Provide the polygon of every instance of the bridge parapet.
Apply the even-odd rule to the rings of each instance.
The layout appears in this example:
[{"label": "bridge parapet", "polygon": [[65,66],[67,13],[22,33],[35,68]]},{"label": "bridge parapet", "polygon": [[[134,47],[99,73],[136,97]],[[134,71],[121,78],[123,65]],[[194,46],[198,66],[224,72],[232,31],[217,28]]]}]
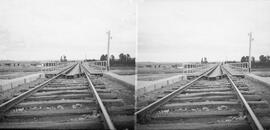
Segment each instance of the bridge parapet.
[{"label": "bridge parapet", "polygon": [[107,61],[91,61],[89,62],[85,62],[83,63],[88,69],[91,73],[104,73],[105,70],[106,72]]},{"label": "bridge parapet", "polygon": [[204,62],[204,64],[198,63],[185,63],[187,64],[183,64],[182,71],[183,75],[199,75],[215,65],[217,63],[209,63],[205,64]]},{"label": "bridge parapet", "polygon": [[49,72],[56,71],[66,67],[73,63],[74,62],[53,62],[55,63],[46,64],[48,63],[42,65],[41,70],[41,71],[46,73]]},{"label": "bridge parapet", "polygon": [[246,62],[239,62],[235,63],[228,63],[223,66],[227,68],[225,69],[228,69],[231,73],[238,74],[244,74],[248,72],[248,64],[250,63]]}]

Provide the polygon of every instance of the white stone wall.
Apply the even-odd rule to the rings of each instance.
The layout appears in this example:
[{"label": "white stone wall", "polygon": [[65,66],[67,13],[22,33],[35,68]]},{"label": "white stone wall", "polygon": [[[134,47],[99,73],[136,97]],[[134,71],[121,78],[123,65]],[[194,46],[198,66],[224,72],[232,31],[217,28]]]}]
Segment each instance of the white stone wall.
[{"label": "white stone wall", "polygon": [[43,78],[44,76],[44,74],[42,73],[36,73],[38,74],[34,74],[18,78],[7,80],[0,80],[0,92],[6,91],[7,90],[12,89],[18,86],[19,85],[33,81],[39,78]]},{"label": "white stone wall", "polygon": [[143,86],[138,86],[136,90],[136,95],[139,96],[144,95],[146,93],[154,91],[154,90],[162,88],[162,86],[166,86],[177,82],[182,80],[186,80],[187,76],[186,78],[186,75],[179,75],[175,76],[168,78],[155,81],[151,82],[150,82],[147,84],[141,85]]}]

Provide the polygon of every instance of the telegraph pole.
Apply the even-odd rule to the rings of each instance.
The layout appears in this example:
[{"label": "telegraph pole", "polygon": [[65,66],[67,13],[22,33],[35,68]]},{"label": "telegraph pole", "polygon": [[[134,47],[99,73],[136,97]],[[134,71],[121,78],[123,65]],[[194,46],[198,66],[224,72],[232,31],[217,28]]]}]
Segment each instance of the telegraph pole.
[{"label": "telegraph pole", "polygon": [[251,71],[251,43],[254,39],[252,37],[252,32],[250,32],[249,34],[248,32],[249,38],[249,74]]},{"label": "telegraph pole", "polygon": [[106,68],[108,72],[110,69],[110,55],[109,51],[110,47],[110,39],[112,39],[111,35],[111,31],[110,30],[107,32],[108,36],[108,40],[107,53],[107,67]]}]

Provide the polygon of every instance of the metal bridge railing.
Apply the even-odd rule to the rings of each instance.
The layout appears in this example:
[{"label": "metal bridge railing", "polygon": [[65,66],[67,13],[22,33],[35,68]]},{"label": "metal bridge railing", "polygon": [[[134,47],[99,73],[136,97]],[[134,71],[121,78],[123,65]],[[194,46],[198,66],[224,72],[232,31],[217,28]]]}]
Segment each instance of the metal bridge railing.
[{"label": "metal bridge railing", "polygon": [[247,73],[248,71],[248,64],[250,63],[246,62],[240,62],[236,63],[228,63],[224,65],[228,70],[228,68],[238,73]]}]

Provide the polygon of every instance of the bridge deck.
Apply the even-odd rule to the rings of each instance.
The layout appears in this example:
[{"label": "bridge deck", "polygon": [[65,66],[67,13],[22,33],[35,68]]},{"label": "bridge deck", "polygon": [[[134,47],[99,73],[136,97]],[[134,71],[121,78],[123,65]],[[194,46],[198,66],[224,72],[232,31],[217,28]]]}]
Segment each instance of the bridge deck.
[{"label": "bridge deck", "polygon": [[210,77],[216,77],[221,75],[221,73],[220,66],[218,66],[208,77],[212,78]]},{"label": "bridge deck", "polygon": [[67,75],[74,75],[82,73],[81,72],[79,65],[79,64],[75,66]]}]

